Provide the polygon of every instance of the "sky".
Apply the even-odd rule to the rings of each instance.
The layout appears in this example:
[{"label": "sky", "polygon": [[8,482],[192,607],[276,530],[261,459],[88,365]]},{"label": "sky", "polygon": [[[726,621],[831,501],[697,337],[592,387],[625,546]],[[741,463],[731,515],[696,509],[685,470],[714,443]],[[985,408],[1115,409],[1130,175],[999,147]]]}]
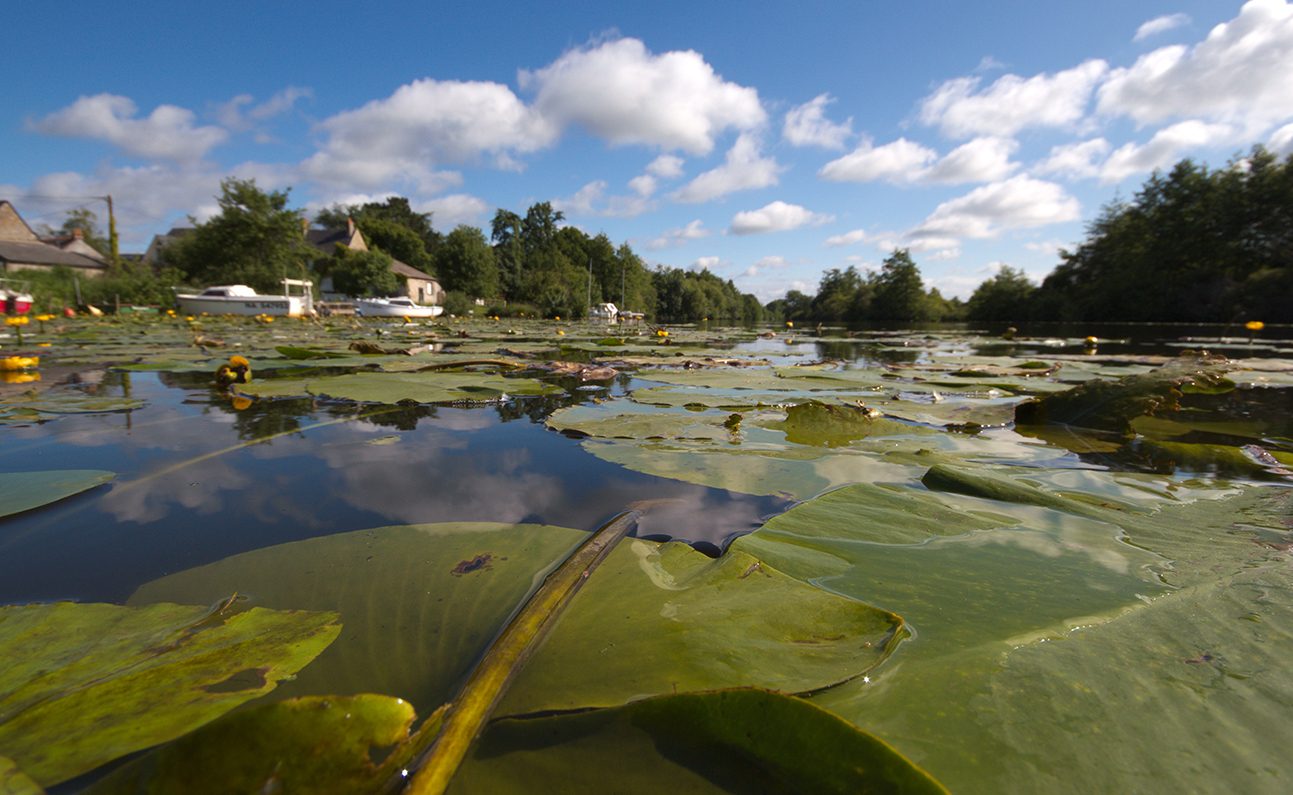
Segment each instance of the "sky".
[{"label": "sky", "polygon": [[290,190],[290,203],[311,214],[325,207],[405,196],[444,233],[463,223],[488,230],[494,212],[549,201],[577,228],[629,244],[651,265],[709,270],[768,302],[793,288],[811,294],[827,268],[874,270],[896,248],[908,248],[930,287],[963,299],[1005,264],[1041,281],[1107,203],[1132,198],[1148,176],[1185,158],[1220,169],[1260,144],[1284,156],[1293,150],[1293,6],[1283,0],[1224,2],[1177,0],[825,2],[440,2],[228,2],[213,4],[71,0],[52,13],[46,4],[19,1],[0,8],[8,73],[0,85],[0,191],[30,224],[59,226],[69,209],[88,206],[106,226],[104,195],[112,194],[124,251],[143,251],[153,235],[212,215],[223,177],[253,178],[263,189]]}]

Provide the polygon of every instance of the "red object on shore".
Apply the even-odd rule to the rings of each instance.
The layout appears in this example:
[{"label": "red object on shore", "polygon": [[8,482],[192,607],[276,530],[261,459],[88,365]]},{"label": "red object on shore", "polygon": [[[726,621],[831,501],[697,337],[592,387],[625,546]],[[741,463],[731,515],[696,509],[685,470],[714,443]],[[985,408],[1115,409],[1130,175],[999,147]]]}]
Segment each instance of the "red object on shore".
[{"label": "red object on shore", "polygon": [[75,316],[75,310],[71,307],[66,307],[63,311],[64,316],[70,318]]}]

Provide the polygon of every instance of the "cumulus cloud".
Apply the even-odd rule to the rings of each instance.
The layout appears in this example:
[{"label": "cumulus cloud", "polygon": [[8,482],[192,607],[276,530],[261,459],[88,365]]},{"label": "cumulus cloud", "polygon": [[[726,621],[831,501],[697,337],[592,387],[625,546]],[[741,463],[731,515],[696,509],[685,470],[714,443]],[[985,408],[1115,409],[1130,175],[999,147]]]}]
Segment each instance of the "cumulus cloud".
[{"label": "cumulus cloud", "polygon": [[276,93],[263,103],[255,104],[254,96],[247,94],[239,94],[227,102],[215,105],[215,115],[218,122],[223,126],[231,130],[244,131],[251,129],[258,123],[290,111],[299,100],[313,97],[312,89],[290,86]]},{"label": "cumulus cloud", "polygon": [[656,250],[683,245],[689,241],[701,239],[710,236],[711,232],[705,228],[701,220],[697,219],[691,221],[683,227],[669,230],[659,237],[654,239],[647,243],[647,247]]},{"label": "cumulus cloud", "polygon": [[686,203],[696,203],[708,201],[736,191],[755,189],[776,185],[781,168],[775,159],[762,155],[757,137],[747,133],[740,135],[726,156],[723,164],[699,175],[672,195],[673,200]]},{"label": "cumulus cloud", "polygon": [[780,269],[788,267],[790,263],[783,256],[777,255],[769,255],[761,258],[745,270],[742,275],[746,277],[753,277],[764,271]]},{"label": "cumulus cloud", "polygon": [[1195,119],[1176,124],[1160,130],[1145,144],[1128,143],[1120,147],[1111,154],[1100,169],[1100,180],[1106,183],[1118,182],[1132,175],[1144,173],[1169,166],[1175,162],[1180,154],[1191,149],[1220,145],[1237,140],[1235,129],[1227,125],[1205,123]]},{"label": "cumulus cloud", "polygon": [[585,185],[571,197],[552,201],[554,207],[568,214],[581,215],[598,215],[614,217],[635,217],[653,207],[649,197],[654,190],[654,178],[645,175],[630,181],[630,187],[634,188],[634,194],[605,196],[607,184],[604,180],[596,180]]},{"label": "cumulus cloud", "polygon": [[914,181],[912,175],[923,172],[937,157],[937,153],[933,150],[902,137],[893,142],[877,147],[869,140],[863,142],[852,152],[828,163],[819,172],[819,176],[830,181],[864,182],[882,180],[901,183]]},{"label": "cumulus cloud", "polygon": [[707,271],[712,271],[723,263],[719,256],[704,256],[696,259],[692,264],[690,269],[696,272]]},{"label": "cumulus cloud", "polygon": [[1018,146],[1013,139],[982,136],[957,147],[942,158],[932,149],[903,138],[878,147],[867,140],[851,153],[828,163],[819,172],[819,176],[830,181],[864,182],[882,180],[895,184],[916,184],[929,183],[952,184],[1000,180],[1017,170],[1018,164],[1011,162],[1010,157]]},{"label": "cumulus cloud", "polygon": [[868,240],[868,235],[863,229],[856,229],[839,235],[835,235],[827,238],[824,244],[829,247],[838,247],[856,244]]},{"label": "cumulus cloud", "polygon": [[1138,42],[1167,31],[1189,24],[1191,20],[1187,14],[1181,13],[1163,15],[1147,21],[1139,26],[1132,40]]},{"label": "cumulus cloud", "polygon": [[1099,164],[1111,150],[1111,144],[1102,137],[1089,140],[1052,147],[1046,160],[1034,167],[1033,171],[1038,174],[1059,176],[1079,179],[1095,177],[1100,173]]},{"label": "cumulus cloud", "polygon": [[1288,124],[1275,131],[1270,137],[1267,144],[1267,148],[1280,155],[1283,156],[1293,153],[1293,124]]},{"label": "cumulus cloud", "polygon": [[560,129],[520,101],[509,88],[498,83],[422,80],[401,86],[391,96],[333,116],[319,124],[328,137],[320,150],[302,165],[303,172],[314,179],[370,190],[399,180],[426,183],[422,189],[431,193],[442,172],[434,170],[437,164],[471,162],[486,154],[495,155],[500,165],[509,166],[513,154],[536,151],[554,142]]},{"label": "cumulus cloud", "polygon": [[783,138],[794,146],[816,146],[829,149],[842,149],[847,141],[852,135],[852,118],[847,119],[844,123],[833,123],[825,117],[825,108],[835,100],[828,94],[822,94],[808,102],[793,108],[786,114],[783,127]]},{"label": "cumulus cloud", "polygon": [[942,203],[915,229],[907,234],[911,241],[971,238],[980,239],[996,237],[1004,230],[1035,227],[1075,220],[1080,217],[1080,206],[1077,200],[1067,194],[1060,185],[1021,175],[1007,180],[982,186],[961,197]]},{"label": "cumulus cloud", "polygon": [[723,80],[697,51],[679,51],[653,55],[638,39],[622,38],[567,52],[549,66],[518,74],[521,88],[535,92],[535,108],[555,125],[578,124],[615,145],[640,144],[704,155],[712,150],[716,136],[729,129],[748,130],[762,125],[767,120],[756,90]]},{"label": "cumulus cloud", "polygon": [[488,209],[487,203],[480,198],[466,194],[451,194],[434,198],[420,203],[417,208],[419,212],[429,212],[433,214],[433,222],[438,229],[449,229],[462,224],[478,225]]},{"label": "cumulus cloud", "polygon": [[733,218],[730,229],[733,234],[742,235],[791,230],[809,225],[825,223],[834,220],[832,216],[812,212],[801,206],[779,201],[775,201],[759,209],[737,213]]},{"label": "cumulus cloud", "polygon": [[1141,56],[1131,67],[1115,69],[1098,91],[1098,110],[1106,115],[1126,115],[1142,125],[1155,124],[1174,118],[1198,118],[1244,125],[1250,137],[1293,114],[1293,82],[1287,78],[1293,71],[1293,7],[1283,0],[1252,0],[1244,5],[1235,19],[1212,28],[1205,40],[1192,47],[1174,46],[1161,48]]},{"label": "cumulus cloud", "polygon": [[655,193],[657,186],[657,182],[655,177],[649,174],[643,174],[631,179],[628,184],[631,190],[639,196],[644,197],[649,197]]},{"label": "cumulus cloud", "polygon": [[940,128],[944,134],[959,138],[979,135],[994,136],[1010,136],[1028,127],[1067,127],[1083,118],[1092,91],[1109,69],[1103,60],[1089,60],[1073,68],[1052,74],[1045,73],[1026,78],[1011,74],[1004,75],[980,91],[981,77],[960,77],[945,82],[922,101],[919,116],[923,123]]},{"label": "cumulus cloud", "polygon": [[126,153],[144,158],[188,162],[199,160],[213,147],[223,143],[229,134],[217,126],[194,126],[195,115],[192,111],[172,105],[160,105],[144,118],[135,117],[139,108],[127,97],[105,93],[92,96],[82,96],[69,106],[28,124],[30,129],[44,134],[100,140],[113,144]]},{"label": "cumulus cloud", "polygon": [[665,154],[657,157],[646,167],[646,172],[651,175],[663,179],[673,179],[682,175],[684,161],[680,157]]}]

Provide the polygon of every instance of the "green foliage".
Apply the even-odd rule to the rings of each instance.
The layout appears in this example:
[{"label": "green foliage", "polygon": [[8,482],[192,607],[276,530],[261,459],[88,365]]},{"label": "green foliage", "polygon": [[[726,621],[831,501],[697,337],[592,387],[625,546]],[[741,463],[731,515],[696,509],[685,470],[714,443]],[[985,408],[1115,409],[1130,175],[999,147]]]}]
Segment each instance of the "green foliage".
[{"label": "green foliage", "polygon": [[967,317],[974,321],[1001,321],[1026,319],[1028,315],[1028,306],[1037,288],[1028,280],[1023,271],[1004,265],[995,275],[981,284],[970,298],[966,308]]},{"label": "green foliage", "polygon": [[1223,322],[1257,319],[1282,322],[1293,321],[1293,304],[1283,298],[1293,286],[1293,157],[1280,162],[1260,146],[1222,170],[1211,171],[1188,160],[1181,161],[1168,174],[1154,173],[1130,203],[1110,203],[1088,228],[1086,240],[1074,251],[1060,251],[1061,264],[1046,278],[1037,296],[1036,315],[1058,319]]},{"label": "green foliage", "polygon": [[338,245],[333,255],[319,268],[332,276],[334,289],[343,294],[353,296],[377,295],[383,296],[397,293],[401,281],[391,269],[392,258],[381,250],[357,251]]},{"label": "green foliage", "polygon": [[93,248],[106,258],[111,256],[111,244],[101,231],[99,227],[97,214],[87,208],[79,207],[67,211],[63,224],[56,230],[46,227],[44,231],[50,234],[69,234],[76,230],[80,230],[85,243]]},{"label": "green foliage", "polygon": [[741,323],[749,316],[754,323],[762,319],[762,311],[753,295],[748,302],[731,280],[724,280],[707,270],[693,271],[660,267],[653,273],[657,314],[663,320],[679,322],[693,322],[705,319]]},{"label": "green foliage", "polygon": [[[475,227],[460,225],[447,235],[437,254],[437,270],[443,285],[447,291],[460,293],[471,298],[499,296],[500,285],[499,270],[494,249],[489,244],[481,230]],[[448,309],[452,314],[461,314],[464,312]]]},{"label": "green foliage", "polygon": [[905,322],[929,320],[931,315],[919,269],[906,249],[897,249],[883,262],[881,271],[872,280],[873,296],[868,314],[871,319],[900,321]]},{"label": "green foliage", "polygon": [[328,229],[346,229],[348,220],[353,220],[368,244],[389,254],[394,258],[425,272],[434,273],[434,258],[443,240],[442,236],[432,228],[432,214],[423,214],[413,211],[406,197],[393,196],[382,202],[370,202],[362,205],[336,206],[320,212],[316,217],[316,223]]},{"label": "green foliage", "polygon": [[221,182],[220,212],[205,223],[196,224],[196,229],[167,248],[167,260],[183,273],[187,281],[199,285],[241,283],[263,292],[278,292],[282,278],[307,278],[306,264],[312,251],[304,241],[301,212],[287,208],[288,191],[263,192],[253,181],[229,178]]}]

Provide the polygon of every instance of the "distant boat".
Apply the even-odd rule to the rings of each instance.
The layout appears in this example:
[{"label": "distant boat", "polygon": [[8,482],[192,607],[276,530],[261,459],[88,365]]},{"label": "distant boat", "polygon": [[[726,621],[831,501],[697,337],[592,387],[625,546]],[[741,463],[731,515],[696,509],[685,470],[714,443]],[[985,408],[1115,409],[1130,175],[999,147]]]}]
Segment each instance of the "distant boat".
[{"label": "distant boat", "polygon": [[[225,285],[209,287],[197,294],[176,294],[179,309],[186,314],[226,314],[251,316],[258,315],[297,317],[314,314],[312,291],[313,283],[304,280],[284,279],[282,283],[284,287],[284,295],[262,295],[246,285]],[[290,294],[295,287],[300,294]]]},{"label": "distant boat", "polygon": [[614,303],[602,303],[594,305],[589,308],[588,315],[589,319],[594,320],[604,320],[613,322],[619,313],[619,311]]},{"label": "distant boat", "polygon": [[426,318],[437,317],[443,313],[443,306],[437,305],[421,305],[414,302],[410,297],[403,296],[360,298],[354,299],[355,310],[358,315],[366,317],[409,317]]},{"label": "distant boat", "polygon": [[13,280],[6,280],[0,279],[0,303],[5,314],[14,315],[27,314],[32,309],[33,298],[26,283]]}]

